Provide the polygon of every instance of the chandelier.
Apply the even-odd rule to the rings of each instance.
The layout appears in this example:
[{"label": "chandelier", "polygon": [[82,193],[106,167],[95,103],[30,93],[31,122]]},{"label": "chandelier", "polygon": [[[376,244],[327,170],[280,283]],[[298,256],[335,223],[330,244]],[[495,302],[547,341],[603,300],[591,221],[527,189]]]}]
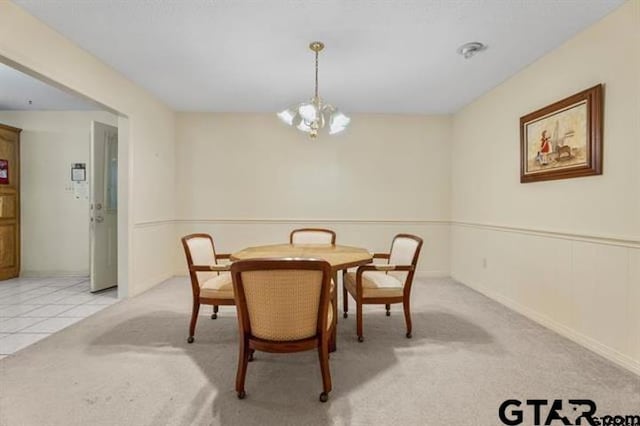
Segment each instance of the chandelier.
[{"label": "chandelier", "polygon": [[319,52],[324,49],[324,43],[317,41],[310,43],[309,47],[315,54],[315,92],[313,97],[310,101],[301,103],[295,106],[290,107],[276,114],[280,119],[287,124],[309,134],[310,139],[315,139],[318,135],[318,131],[323,128],[328,124],[328,133],[331,135],[339,133],[345,130],[350,122],[350,118],[331,105],[326,103],[319,97],[318,90],[318,60]]}]

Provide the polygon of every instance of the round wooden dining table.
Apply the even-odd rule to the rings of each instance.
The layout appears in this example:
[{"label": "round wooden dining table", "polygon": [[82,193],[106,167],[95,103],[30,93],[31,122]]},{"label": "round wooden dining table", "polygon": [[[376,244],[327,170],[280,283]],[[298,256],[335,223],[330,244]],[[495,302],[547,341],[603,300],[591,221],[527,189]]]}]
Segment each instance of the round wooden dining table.
[{"label": "round wooden dining table", "polygon": [[234,253],[230,256],[232,261],[262,258],[313,258],[325,260],[331,265],[333,278],[335,284],[335,288],[333,293],[332,304],[334,310],[333,321],[333,331],[330,340],[330,351],[336,351],[336,329],[337,317],[338,271],[367,264],[372,262],[373,258],[373,254],[366,249],[362,248],[338,245],[308,244],[278,244],[263,246],[249,247]]}]

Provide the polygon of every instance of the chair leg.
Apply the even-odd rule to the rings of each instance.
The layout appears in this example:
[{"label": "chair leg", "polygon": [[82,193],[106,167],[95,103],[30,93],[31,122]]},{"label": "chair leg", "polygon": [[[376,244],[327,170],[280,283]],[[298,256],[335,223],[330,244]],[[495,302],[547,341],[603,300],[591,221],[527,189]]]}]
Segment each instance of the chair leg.
[{"label": "chair leg", "polygon": [[390,316],[390,304],[385,304],[386,312],[386,316]]},{"label": "chair leg", "polygon": [[343,318],[347,318],[348,316],[348,303],[349,305],[348,297],[349,297],[347,289],[345,285],[344,274],[343,277]]},{"label": "chair leg", "polygon": [[[331,326],[329,340],[329,351],[334,353],[337,349],[337,323],[338,301],[337,295],[338,289],[334,287],[334,290],[329,307],[332,311],[333,315],[333,320]],[[337,287],[337,273],[334,277],[334,279]]]},{"label": "chair leg", "polygon": [[408,297],[403,298],[403,304],[405,320],[407,329],[406,337],[411,339],[412,335],[412,325],[410,309],[410,301]]},{"label": "chair leg", "polygon": [[357,329],[358,341],[362,343],[364,339],[363,334],[363,316],[362,318],[363,312],[363,308],[361,300],[356,299],[356,304],[357,325]]},{"label": "chair leg", "polygon": [[219,308],[219,306],[217,305],[213,305],[213,314],[211,315],[211,319],[217,319],[217,315]]},{"label": "chair leg", "polygon": [[242,338],[239,347],[238,368],[236,378],[236,389],[237,395],[239,399],[244,399],[246,395],[245,388],[245,382],[247,369],[250,355],[252,350],[248,347],[249,345],[247,338]]},{"label": "chair leg", "polygon": [[199,312],[200,304],[198,300],[194,300],[192,310],[192,314],[189,329],[189,335],[187,341],[189,343],[193,343],[194,339],[195,329]]},{"label": "chair leg", "polygon": [[328,399],[329,393],[331,391],[332,387],[330,371],[329,362],[329,351],[328,338],[323,337],[321,345],[318,346],[318,352],[322,376],[323,387],[323,391],[320,395],[320,401],[325,403]]}]

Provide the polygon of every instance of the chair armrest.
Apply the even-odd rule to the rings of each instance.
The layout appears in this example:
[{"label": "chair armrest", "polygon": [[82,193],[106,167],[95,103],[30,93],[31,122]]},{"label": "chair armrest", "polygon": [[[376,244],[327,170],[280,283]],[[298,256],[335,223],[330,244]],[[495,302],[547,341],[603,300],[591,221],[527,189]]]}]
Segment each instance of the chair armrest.
[{"label": "chair armrest", "polygon": [[411,265],[404,265],[382,264],[369,264],[358,267],[357,274],[357,278],[361,276],[363,272],[370,271],[413,271],[415,268]]},{"label": "chair armrest", "polygon": [[390,254],[388,253],[373,253],[373,259],[388,259],[390,258]]},{"label": "chair armrest", "polygon": [[214,271],[218,272],[229,271],[232,265],[228,264],[224,264],[226,265],[194,265],[190,267],[190,271],[197,272],[209,272]]}]

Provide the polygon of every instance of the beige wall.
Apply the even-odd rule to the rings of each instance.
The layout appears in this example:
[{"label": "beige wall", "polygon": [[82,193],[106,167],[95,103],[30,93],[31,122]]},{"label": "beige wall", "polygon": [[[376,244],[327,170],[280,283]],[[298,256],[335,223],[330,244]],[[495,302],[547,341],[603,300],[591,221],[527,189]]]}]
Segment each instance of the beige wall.
[{"label": "beige wall", "polygon": [[[421,272],[448,276],[449,266],[450,151],[450,116],[355,115],[350,128],[343,134],[311,141],[303,134],[279,122],[274,114],[216,114],[182,113],[177,115],[177,188],[184,188],[177,195],[178,235],[196,231],[212,232],[221,251],[237,250],[245,245],[286,241],[290,230],[297,227],[324,226],[338,230],[338,243],[364,246],[374,250],[387,250],[393,235],[398,232],[414,232],[426,238]],[[184,255],[177,252],[177,270],[184,274]]]},{"label": "beige wall", "polygon": [[[180,114],[174,129],[174,114],[150,95],[8,1],[0,2],[0,60],[21,67],[98,101],[129,118],[118,123],[129,131],[119,138],[126,145],[122,205],[128,204],[120,234],[127,256],[130,295],[139,293],[174,273],[184,273],[184,262],[175,238],[192,231],[212,232],[221,251],[232,251],[245,245],[285,240],[290,228],[317,224],[337,229],[341,243],[369,246],[372,250],[384,250],[395,231],[416,232],[427,239],[421,271],[436,274],[451,272],[454,277],[629,368],[640,371],[640,181],[640,81],[640,2],[632,1],[457,113],[454,117],[356,116],[347,134],[310,143],[293,130],[280,125],[272,115]],[[524,114],[598,83],[606,84],[604,176],[521,185],[518,173],[519,142],[518,119]]]},{"label": "beige wall", "polygon": [[86,163],[89,168],[90,154],[90,127],[92,119],[117,126],[117,117],[109,112],[69,111],[46,112],[24,111],[1,111],[0,122],[23,129],[21,136],[21,276],[73,276],[89,274],[89,198],[77,199],[71,189],[70,170],[72,163]]},{"label": "beige wall", "polygon": [[119,127],[128,128],[128,134],[120,136],[119,151],[122,192],[126,196],[119,199],[119,263],[126,273],[120,275],[120,289],[127,288],[129,294],[137,294],[172,275],[173,247],[176,243],[173,226],[170,220],[174,218],[174,114],[165,105],[109,67],[9,1],[0,1],[0,60],[62,85],[80,94],[97,101],[126,116],[128,120],[119,119]]},{"label": "beige wall", "polygon": [[[640,173],[640,1],[630,1],[600,22],[589,28],[454,115],[452,158],[452,275],[457,279],[493,297],[630,368],[640,372],[640,277]],[[604,172],[602,176],[524,184],[519,184],[519,117],[598,83],[605,84],[604,151]]]}]

